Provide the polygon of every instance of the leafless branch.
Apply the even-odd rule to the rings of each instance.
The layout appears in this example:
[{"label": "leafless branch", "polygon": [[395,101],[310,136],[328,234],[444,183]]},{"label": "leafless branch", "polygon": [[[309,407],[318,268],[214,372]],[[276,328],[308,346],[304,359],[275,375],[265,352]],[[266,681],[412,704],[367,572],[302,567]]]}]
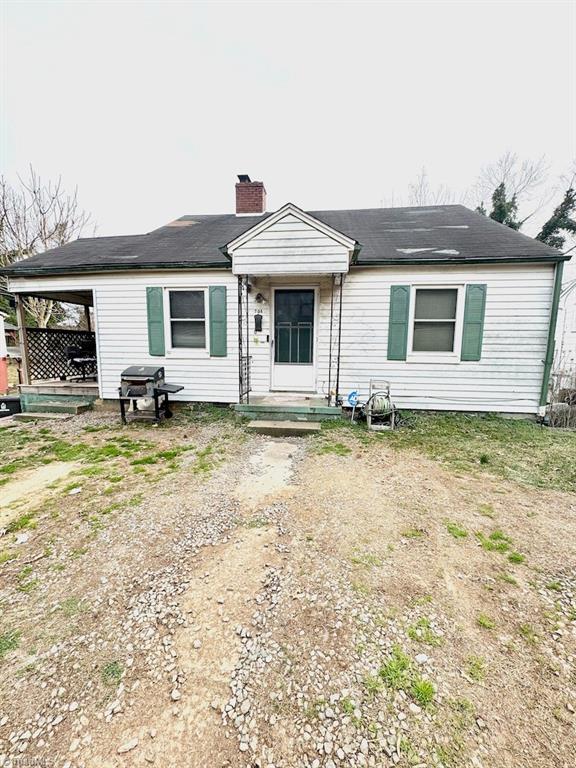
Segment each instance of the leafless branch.
[{"label": "leafless branch", "polygon": [[[64,191],[60,177],[56,182],[43,183],[39,174],[30,165],[28,177],[24,179],[19,177],[19,185],[15,187],[11,186],[4,177],[0,177],[0,265],[4,266],[63,245],[79,237],[91,221],[91,216],[79,206],[76,188],[71,194]],[[30,298],[26,300],[26,309],[34,318],[40,327],[45,327],[51,319],[54,309],[54,302]]]},{"label": "leafless branch", "polygon": [[435,188],[431,187],[426,169],[422,168],[419,175],[414,183],[409,184],[408,199],[409,205],[423,206],[430,205],[441,205],[454,203],[456,198],[455,193],[445,185],[440,185]]},{"label": "leafless branch", "polygon": [[549,164],[544,155],[536,161],[521,160],[516,152],[507,151],[495,162],[482,168],[474,187],[474,191],[478,201],[489,200],[493,192],[503,182],[509,197],[515,195],[518,202],[530,201],[545,181],[549,172]]}]

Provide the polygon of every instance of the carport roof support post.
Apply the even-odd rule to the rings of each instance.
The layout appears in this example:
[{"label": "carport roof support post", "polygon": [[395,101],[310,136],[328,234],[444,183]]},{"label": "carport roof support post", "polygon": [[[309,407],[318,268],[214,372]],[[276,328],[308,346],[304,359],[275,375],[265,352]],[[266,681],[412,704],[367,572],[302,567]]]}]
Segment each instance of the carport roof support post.
[{"label": "carport roof support post", "polygon": [[18,327],[20,351],[22,363],[21,368],[21,384],[30,384],[29,369],[29,363],[28,342],[25,321],[25,315],[23,299],[19,294],[15,294],[15,303]]}]

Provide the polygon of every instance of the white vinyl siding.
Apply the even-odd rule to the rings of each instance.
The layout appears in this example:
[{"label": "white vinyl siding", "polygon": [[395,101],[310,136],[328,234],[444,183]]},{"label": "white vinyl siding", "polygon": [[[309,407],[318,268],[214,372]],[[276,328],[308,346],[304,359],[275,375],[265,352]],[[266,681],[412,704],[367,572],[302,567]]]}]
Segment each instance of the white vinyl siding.
[{"label": "white vinyl siding", "polygon": [[[542,379],[551,304],[554,272],[553,265],[493,265],[353,268],[344,281],[340,377],[340,394],[359,389],[362,398],[366,398],[370,378],[390,379],[393,399],[400,408],[526,413],[537,413]],[[465,285],[471,283],[487,284],[486,307],[481,361],[472,362],[431,359],[419,361],[412,356],[406,361],[387,361],[388,316],[391,284],[410,285],[412,295],[416,286],[436,286]],[[330,328],[330,278],[322,278],[315,281],[319,287],[319,321],[317,331],[317,374],[316,387],[319,394],[327,394]],[[266,339],[270,332],[268,304],[250,306],[250,318],[257,306],[263,313],[263,331],[250,337],[253,391],[257,394],[268,393],[270,378],[270,346]],[[331,386],[335,386],[338,310],[338,288],[335,293]],[[252,296],[259,292],[269,297],[271,285],[282,286],[282,278],[257,278]],[[460,336],[454,350],[459,359]],[[291,278],[285,283],[292,285],[296,282]]]},{"label": "white vinyl siding", "polygon": [[321,231],[291,214],[287,215],[233,251],[234,274],[263,275],[296,275],[336,273],[348,271],[349,252],[346,247]]},{"label": "white vinyl siding", "polygon": [[[357,388],[365,399],[370,378],[390,379],[393,399],[400,408],[537,413],[549,323],[554,273],[552,264],[428,266],[355,268],[345,276],[341,350],[340,393],[344,395]],[[237,278],[227,271],[184,271],[144,273],[139,272],[10,280],[10,290],[23,291],[94,289],[101,397],[116,398],[121,371],[131,364],[165,365],[167,381],[185,386],[177,399],[214,402],[236,402],[238,398],[238,327]],[[387,361],[387,346],[390,285],[435,286],[463,285],[471,283],[486,284],[486,306],[481,360],[476,362]],[[227,285],[228,355],[222,358],[176,359],[148,355],[146,286],[202,288],[208,285]],[[319,394],[327,394],[328,376],[331,277],[280,276],[276,277],[253,277],[249,311],[250,332],[249,341],[252,364],[251,378],[254,395],[270,391],[271,352],[269,340],[270,328],[270,286],[305,284],[319,289],[315,347],[317,357],[316,388]],[[334,309],[332,387],[335,382],[338,311],[338,293],[336,289]],[[254,312],[263,312],[262,333],[254,332]],[[267,301],[255,304],[256,294],[262,293]]]},{"label": "white vinyl siding", "polygon": [[[356,270],[345,279],[341,364],[341,392],[357,388],[366,395],[369,377],[379,377],[391,380],[393,400],[402,408],[410,408],[537,413],[549,323],[554,274],[553,265],[535,265],[501,266],[472,265],[464,267],[421,267]],[[484,329],[481,361],[447,364],[440,362],[390,361],[386,359],[390,283],[418,285],[427,284],[485,283],[487,287]]]},{"label": "white vinyl siding", "polygon": [[[178,271],[113,273],[94,275],[21,279],[11,281],[14,290],[26,291],[92,289],[94,293],[94,314],[97,343],[100,395],[104,399],[117,399],[121,372],[131,364],[165,366],[166,380],[170,383],[183,385],[185,389],[173,398],[182,401],[233,402],[238,401],[239,381],[238,342],[238,303],[237,280],[228,270]],[[150,356],[148,349],[146,287],[202,289],[217,285],[227,285],[227,357],[211,357],[200,350],[174,350],[174,358],[170,352],[165,356]],[[166,290],[164,294],[164,310],[168,299]]]}]

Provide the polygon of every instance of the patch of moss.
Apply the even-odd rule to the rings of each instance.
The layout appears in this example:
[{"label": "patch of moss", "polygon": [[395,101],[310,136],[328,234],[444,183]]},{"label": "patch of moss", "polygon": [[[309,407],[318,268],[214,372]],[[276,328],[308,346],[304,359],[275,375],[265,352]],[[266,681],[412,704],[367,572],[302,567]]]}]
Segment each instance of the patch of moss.
[{"label": "patch of moss", "polygon": [[101,676],[104,683],[109,686],[114,686],[119,684],[122,678],[123,668],[121,664],[117,661],[111,661],[102,668]]},{"label": "patch of moss", "polygon": [[13,630],[4,633],[0,635],[0,659],[7,653],[17,649],[20,643],[21,633],[18,631]]},{"label": "patch of moss", "polygon": [[457,539],[464,538],[468,536],[468,531],[456,523],[452,522],[447,522],[446,525],[447,530],[453,537]]},{"label": "patch of moss", "polygon": [[33,512],[29,512],[23,514],[9,523],[6,529],[8,533],[14,533],[21,530],[28,528],[35,528],[37,524]]}]

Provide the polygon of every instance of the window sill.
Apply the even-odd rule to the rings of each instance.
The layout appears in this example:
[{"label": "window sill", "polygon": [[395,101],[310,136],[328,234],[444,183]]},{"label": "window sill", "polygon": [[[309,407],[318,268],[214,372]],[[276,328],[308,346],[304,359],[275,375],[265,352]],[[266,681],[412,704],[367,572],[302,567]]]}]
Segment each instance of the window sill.
[{"label": "window sill", "polygon": [[459,355],[452,353],[444,353],[424,354],[414,353],[407,355],[406,362],[409,363],[435,364],[454,365],[459,364],[461,360]]},{"label": "window sill", "polygon": [[207,349],[191,349],[182,348],[178,349],[166,349],[166,358],[175,359],[203,359],[211,357]]}]

